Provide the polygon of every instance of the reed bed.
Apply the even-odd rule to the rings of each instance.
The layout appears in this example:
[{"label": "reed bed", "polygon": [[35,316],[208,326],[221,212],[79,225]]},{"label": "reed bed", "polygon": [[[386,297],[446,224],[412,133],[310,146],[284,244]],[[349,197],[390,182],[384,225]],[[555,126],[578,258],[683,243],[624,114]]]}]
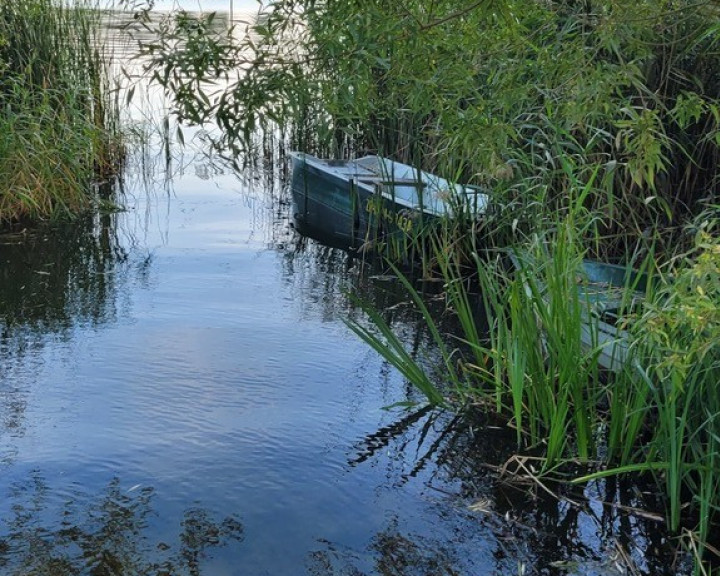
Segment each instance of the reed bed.
[{"label": "reed bed", "polygon": [[108,67],[99,37],[100,12],[84,2],[66,3],[49,0],[1,0],[0,5],[0,69],[2,73],[0,88],[0,179],[4,184],[0,200],[0,223],[5,226],[73,216],[86,211],[103,199],[98,196],[99,182],[116,174],[123,156],[119,124],[119,107],[111,90]]},{"label": "reed bed", "polygon": [[[578,290],[576,276],[587,251],[578,240],[577,222],[558,221],[552,231],[509,249],[475,253],[475,274],[469,275],[466,266],[438,243],[435,254],[444,280],[447,308],[455,314],[461,331],[449,339],[436,328],[432,330],[443,360],[445,380],[430,380],[418,362],[412,363],[397,340],[388,347],[388,330],[357,329],[357,320],[349,325],[392,364],[403,358],[401,372],[425,394],[429,402],[460,407],[473,405],[502,414],[516,431],[519,450],[541,456],[544,472],[551,475],[571,463],[577,483],[614,475],[653,476],[666,501],[668,525],[675,532],[687,531],[698,555],[697,571],[702,574],[707,544],[717,550],[717,532],[720,521],[720,335],[720,243],[714,229],[719,212],[714,211],[699,223],[695,248],[662,267],[651,252],[637,265],[654,279],[645,286],[642,306],[621,306],[620,321],[627,328],[629,352],[620,370],[611,373],[599,363],[602,343],[581,344],[582,330],[596,331],[597,319],[588,313],[588,303]],[[490,329],[480,328],[475,311],[476,300],[482,299]],[[625,293],[637,292],[637,276],[628,274]],[[421,297],[408,279],[402,280],[418,305]],[[368,310],[370,319],[380,328],[378,312]],[[435,320],[420,308],[427,323],[432,326]]]}]

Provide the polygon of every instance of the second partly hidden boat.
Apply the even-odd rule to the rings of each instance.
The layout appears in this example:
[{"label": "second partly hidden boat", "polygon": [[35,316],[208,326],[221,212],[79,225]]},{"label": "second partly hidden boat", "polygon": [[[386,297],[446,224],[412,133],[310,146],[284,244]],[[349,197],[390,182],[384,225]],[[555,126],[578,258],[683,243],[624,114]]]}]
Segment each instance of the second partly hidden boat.
[{"label": "second partly hidden boat", "polygon": [[[577,303],[580,308],[580,340],[584,350],[597,354],[599,366],[611,371],[620,371],[628,358],[628,339],[627,324],[633,313],[637,312],[645,297],[648,286],[648,275],[629,267],[587,259],[582,260],[575,270],[555,270],[551,259],[540,262],[528,256],[515,253],[512,257],[515,268],[523,274],[526,291],[531,298],[542,302],[543,306],[561,305],[570,307],[571,301],[553,302],[547,282],[542,278],[548,274],[573,274],[569,279],[576,291]],[[562,289],[556,295],[556,299],[566,297],[575,302],[575,295],[562,294]],[[538,314],[540,329],[543,330],[542,314]],[[545,345],[547,346],[546,336],[543,336]]]},{"label": "second partly hidden boat", "polygon": [[415,236],[442,218],[469,218],[476,219],[484,214],[487,207],[488,197],[479,187],[452,183],[447,180],[405,164],[375,155],[349,160],[321,159],[306,153],[292,152],[292,189],[296,222],[301,228],[320,235],[331,243],[349,249],[356,249],[393,238]]}]

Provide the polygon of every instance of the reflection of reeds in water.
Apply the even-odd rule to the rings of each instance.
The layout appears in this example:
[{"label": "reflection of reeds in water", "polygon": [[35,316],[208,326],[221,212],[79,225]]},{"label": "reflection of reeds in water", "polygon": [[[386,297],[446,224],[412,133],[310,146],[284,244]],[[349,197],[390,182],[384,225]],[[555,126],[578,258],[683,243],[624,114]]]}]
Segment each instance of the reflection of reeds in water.
[{"label": "reflection of reeds in water", "polygon": [[[376,565],[392,566],[400,572],[434,561],[438,574],[470,573],[464,562],[469,559],[454,553],[475,536],[494,554],[480,557],[499,573],[516,573],[510,568],[521,563],[539,573],[562,566],[576,566],[578,570],[603,571],[615,566],[630,573],[650,575],[669,574],[665,567],[673,562],[675,548],[660,528],[662,514],[647,512],[663,508],[662,504],[632,482],[611,479],[595,483],[583,491],[511,471],[513,462],[523,461],[530,471],[537,466],[538,461],[516,456],[513,431],[501,420],[474,410],[453,414],[426,406],[398,414],[393,421],[357,441],[348,459],[348,465],[354,467],[371,466],[385,469],[389,481],[396,485],[421,486],[425,499],[442,500],[442,505],[465,510],[455,518],[454,533],[464,535],[457,543],[416,534],[392,517],[373,540],[372,552]],[[352,556],[341,556],[332,563],[339,575],[354,564]],[[644,558],[642,567],[635,564],[638,557]]]},{"label": "reflection of reeds in water", "polygon": [[[0,269],[0,426],[13,435],[21,435],[25,425],[26,389],[19,385],[30,358],[50,340],[57,337],[64,338],[80,326],[97,326],[115,321],[124,311],[118,307],[130,271],[127,252],[120,246],[116,237],[114,217],[106,216],[99,219],[85,218],[66,224],[36,230],[32,233],[6,234],[0,237],[0,251],[2,258]],[[145,271],[142,264],[135,266],[137,274],[142,275]],[[9,457],[3,453],[0,458]]]},{"label": "reflection of reeds in water", "polygon": [[98,222],[89,218],[29,234],[7,235],[2,238],[3,265],[0,269],[0,315],[3,330],[2,335],[5,350],[20,347],[10,343],[22,334],[35,333],[39,336],[71,330],[74,326],[85,324],[95,325],[114,320],[118,313],[116,301],[124,270],[117,265],[126,261],[128,256],[117,240],[112,216],[105,216]]}]

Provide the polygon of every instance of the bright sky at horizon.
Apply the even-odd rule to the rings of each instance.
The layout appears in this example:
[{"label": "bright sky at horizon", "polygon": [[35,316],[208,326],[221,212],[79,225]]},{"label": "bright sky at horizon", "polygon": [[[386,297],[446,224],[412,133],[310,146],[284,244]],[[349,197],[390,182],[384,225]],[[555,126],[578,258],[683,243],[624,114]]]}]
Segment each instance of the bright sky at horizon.
[{"label": "bright sky at horizon", "polygon": [[[174,9],[182,9],[190,11],[202,11],[207,12],[212,11],[225,12],[229,12],[232,7],[234,13],[251,12],[257,12],[260,6],[259,0],[156,0],[154,4],[154,9],[163,11]],[[134,3],[138,5],[146,4],[148,0],[126,0],[126,4],[132,5]],[[118,4],[118,0],[115,0],[114,4]]]}]

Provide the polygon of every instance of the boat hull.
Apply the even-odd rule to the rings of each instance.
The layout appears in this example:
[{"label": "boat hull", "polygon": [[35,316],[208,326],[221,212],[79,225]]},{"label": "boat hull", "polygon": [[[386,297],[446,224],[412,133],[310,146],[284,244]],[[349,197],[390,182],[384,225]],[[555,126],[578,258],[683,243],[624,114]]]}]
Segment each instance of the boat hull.
[{"label": "boat hull", "polygon": [[358,248],[366,240],[371,224],[367,210],[367,203],[371,195],[369,191],[359,189],[350,180],[342,179],[322,171],[298,157],[293,157],[292,179],[293,213],[299,227],[314,230],[321,230],[331,244],[351,248]]},{"label": "boat hull", "polygon": [[[620,317],[642,301],[649,282],[647,275],[626,267],[592,260],[583,260],[581,267],[575,274],[578,294],[578,301],[582,307],[582,324],[580,328],[580,341],[584,350],[597,354],[598,365],[607,370],[615,372],[622,370],[629,356],[628,336]],[[515,267],[528,275],[542,267],[527,254],[520,256],[516,254],[512,258]],[[525,291],[532,298],[533,292],[526,280]],[[544,285],[539,283],[540,290],[545,291]]]},{"label": "boat hull", "polygon": [[[381,242],[403,241],[420,237],[424,231],[446,213],[446,207],[439,199],[440,188],[450,186],[446,181],[403,164],[371,156],[355,160],[323,160],[301,153],[292,153],[292,192],[294,208],[294,218],[298,227],[323,231],[323,235],[334,245],[340,245],[349,249],[370,248]],[[480,198],[484,207],[485,196],[474,191],[474,199]]]}]

